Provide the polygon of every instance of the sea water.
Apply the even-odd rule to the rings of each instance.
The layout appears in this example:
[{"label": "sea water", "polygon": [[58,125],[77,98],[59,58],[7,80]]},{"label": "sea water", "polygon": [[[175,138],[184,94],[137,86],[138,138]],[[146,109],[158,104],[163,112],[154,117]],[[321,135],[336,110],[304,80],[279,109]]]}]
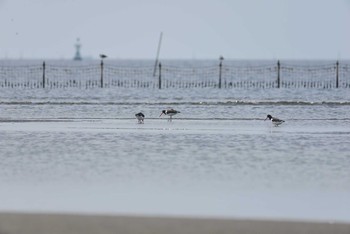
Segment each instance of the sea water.
[{"label": "sea water", "polygon": [[[303,219],[350,222],[350,92],[346,89],[234,89],[197,88],[187,89],[156,89],[110,88],[72,89],[1,89],[0,96],[0,211],[98,213],[109,214],[173,215],[194,216],[253,218]],[[173,117],[172,123],[166,116],[159,117],[162,109],[173,108],[181,112]],[[267,113],[287,121],[278,127],[273,127],[270,121],[265,120]],[[145,124],[138,124],[134,115],[141,111],[146,115]]]}]

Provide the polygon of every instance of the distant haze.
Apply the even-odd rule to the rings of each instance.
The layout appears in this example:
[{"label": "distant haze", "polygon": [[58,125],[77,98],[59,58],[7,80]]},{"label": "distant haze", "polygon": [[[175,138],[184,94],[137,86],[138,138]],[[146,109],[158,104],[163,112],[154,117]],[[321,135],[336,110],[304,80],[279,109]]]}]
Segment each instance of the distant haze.
[{"label": "distant haze", "polygon": [[165,59],[218,59],[220,55],[232,59],[350,59],[350,0],[146,0],[0,0],[0,59],[34,58],[39,59],[73,59],[75,52],[74,44],[79,37],[82,44],[81,55],[85,58],[97,59],[100,53],[107,54],[110,58],[121,59],[155,59],[160,32],[164,32],[160,58]]}]

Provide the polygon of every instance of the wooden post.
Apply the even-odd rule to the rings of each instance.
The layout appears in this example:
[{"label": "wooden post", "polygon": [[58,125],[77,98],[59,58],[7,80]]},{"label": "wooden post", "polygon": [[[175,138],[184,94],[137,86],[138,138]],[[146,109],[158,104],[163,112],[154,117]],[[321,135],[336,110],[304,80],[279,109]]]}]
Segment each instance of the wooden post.
[{"label": "wooden post", "polygon": [[100,83],[100,87],[103,88],[103,68],[104,64],[103,63],[103,58],[101,61],[100,67],[101,65],[101,74]]},{"label": "wooden post", "polygon": [[161,63],[159,63],[159,83],[158,86],[159,84],[159,89],[161,89]]},{"label": "wooden post", "polygon": [[280,62],[278,59],[277,64],[277,88],[280,88]]},{"label": "wooden post", "polygon": [[43,63],[43,72],[42,83],[42,87],[45,88],[45,68],[46,70],[45,60]]},{"label": "wooden post", "polygon": [[219,89],[221,89],[221,85],[222,75],[222,61],[220,61],[219,68],[219,84],[218,85]]},{"label": "wooden post", "polygon": [[339,61],[337,61],[336,64],[336,88],[339,88]]},{"label": "wooden post", "polygon": [[223,55],[222,57],[221,55],[219,59],[220,60],[219,67],[219,84],[218,85],[219,89],[221,89],[222,77],[222,62],[224,59]]}]

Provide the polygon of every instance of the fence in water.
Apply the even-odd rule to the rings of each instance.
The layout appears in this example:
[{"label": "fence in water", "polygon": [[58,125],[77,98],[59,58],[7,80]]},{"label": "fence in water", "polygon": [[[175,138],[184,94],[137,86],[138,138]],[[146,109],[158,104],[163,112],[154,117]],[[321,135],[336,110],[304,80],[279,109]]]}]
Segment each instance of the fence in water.
[{"label": "fence in water", "polygon": [[314,64],[304,65],[289,63],[281,63],[278,61],[272,64],[226,64],[222,61],[214,65],[207,66],[189,65],[183,66],[175,65],[159,64],[154,76],[154,67],[151,65],[129,66],[105,63],[102,60],[101,63],[82,65],[64,65],[45,63],[33,65],[0,64],[0,88],[67,88],[71,87],[80,88],[108,88],[112,87],[129,88],[154,88],[158,89],[169,88],[204,88],[208,87],[217,88],[322,88],[326,89],[331,88],[350,88],[350,63],[341,63],[337,61],[333,63],[323,64]]}]

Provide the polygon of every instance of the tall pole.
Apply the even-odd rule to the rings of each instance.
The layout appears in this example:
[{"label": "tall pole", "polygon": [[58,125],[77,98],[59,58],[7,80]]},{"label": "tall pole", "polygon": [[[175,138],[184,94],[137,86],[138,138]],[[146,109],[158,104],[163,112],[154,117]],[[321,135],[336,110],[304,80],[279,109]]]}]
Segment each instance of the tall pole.
[{"label": "tall pole", "polygon": [[42,84],[43,88],[45,88],[45,68],[46,70],[45,60],[43,63],[43,71]]},{"label": "tall pole", "polygon": [[340,87],[339,86],[339,61],[337,61],[336,64],[336,88]]},{"label": "tall pole", "polygon": [[159,89],[161,89],[161,63],[159,63]]},{"label": "tall pole", "polygon": [[280,62],[278,59],[277,64],[277,88],[280,88]]},{"label": "tall pole", "polygon": [[224,60],[223,56],[219,56],[221,57],[218,59],[220,59],[219,70],[219,82],[218,86],[221,90],[222,76],[222,61]]},{"label": "tall pole", "polygon": [[98,55],[100,56],[101,60],[101,65],[100,63],[101,69],[101,74],[100,83],[101,81],[100,87],[103,88],[103,67],[104,63],[103,65],[103,59],[107,58],[107,55],[103,54]]},{"label": "tall pole", "polygon": [[101,84],[100,85],[102,89],[103,87],[103,64],[104,66],[103,62],[103,58],[101,61],[100,67],[101,65],[101,79],[100,80]]},{"label": "tall pole", "polygon": [[160,35],[158,46],[156,58],[155,63],[153,75],[153,77],[155,76],[158,63],[160,51],[161,45],[162,40],[163,32],[161,32]]}]

